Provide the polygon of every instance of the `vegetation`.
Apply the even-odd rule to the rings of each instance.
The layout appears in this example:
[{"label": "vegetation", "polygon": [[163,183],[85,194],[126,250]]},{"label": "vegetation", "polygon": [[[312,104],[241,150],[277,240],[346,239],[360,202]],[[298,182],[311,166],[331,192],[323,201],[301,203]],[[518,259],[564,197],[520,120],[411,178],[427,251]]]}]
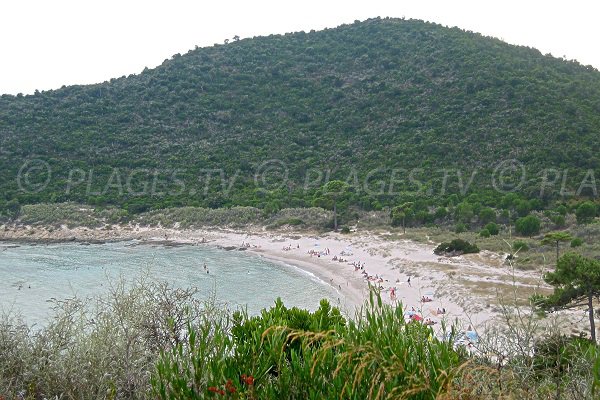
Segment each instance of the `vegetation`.
[{"label": "vegetation", "polygon": [[141,280],[131,285],[124,281],[113,282],[107,294],[91,299],[75,298],[54,302],[53,315],[43,327],[29,326],[13,314],[0,314],[0,399],[33,399],[54,398],[77,399],[100,399],[111,398],[144,399],[149,398],[151,388],[149,376],[162,351],[168,351],[181,342],[188,341],[187,326],[197,327],[208,321],[219,320],[227,311],[219,307],[207,296],[204,302],[198,300],[195,289],[176,289],[162,283],[153,283]]},{"label": "vegetation", "polygon": [[567,253],[560,258],[555,271],[547,273],[544,278],[546,282],[556,287],[552,296],[542,299],[540,304],[544,309],[553,308],[569,308],[585,306],[588,308],[588,312],[591,338],[594,343],[596,342],[596,333],[594,315],[594,298],[600,297],[600,261],[587,258],[575,253]]},{"label": "vegetation", "polygon": [[570,246],[573,248],[579,247],[583,245],[583,240],[580,238],[573,238],[571,241]]},{"label": "vegetation", "polygon": [[333,180],[324,185],[321,192],[318,192],[315,201],[317,204],[321,204],[324,202],[331,202],[331,206],[333,209],[333,227],[334,231],[337,231],[338,225],[338,208],[337,210],[338,201],[343,199],[347,194],[348,188],[348,184],[342,181],[337,180]]},{"label": "vegetation", "polygon": [[[306,32],[238,40],[173,56],[155,69],[94,85],[65,87],[24,96],[0,96],[0,132],[2,152],[0,159],[0,212],[5,219],[17,216],[20,205],[71,202],[102,207],[115,206],[132,215],[154,210],[182,207],[225,208],[236,206],[259,208],[270,214],[286,207],[312,207],[316,194],[328,180],[343,180],[353,188],[340,207],[353,205],[365,210],[379,210],[427,197],[425,208],[415,207],[426,224],[438,208],[461,205],[457,220],[468,225],[480,218],[482,224],[493,221],[492,208],[500,218],[503,209],[522,216],[531,210],[552,209],[563,191],[577,202],[594,195],[587,172],[600,166],[598,135],[600,124],[600,73],[591,67],[541,54],[534,49],[509,45],[497,39],[421,21],[377,18],[316,32]],[[516,160],[527,172],[521,185],[520,176],[491,177],[504,160]],[[279,172],[269,160],[281,161]],[[519,186],[509,197],[514,180]],[[568,187],[560,188],[564,177]],[[503,160],[497,159],[501,147]]]},{"label": "vegetation", "polygon": [[500,229],[498,225],[494,222],[490,222],[485,225],[484,229],[486,229],[490,234],[494,236],[499,234]]},{"label": "vegetation", "polygon": [[455,239],[448,243],[444,242],[439,245],[434,249],[434,253],[438,255],[458,255],[462,254],[475,253],[479,252],[479,248],[475,245],[461,239]]},{"label": "vegetation", "polygon": [[[288,309],[280,300],[254,317],[241,310],[231,313],[215,304],[213,300],[198,301],[194,290],[171,288],[163,284],[151,284],[141,281],[131,286],[119,282],[104,296],[86,301],[76,298],[56,303],[55,316],[43,327],[33,330],[14,316],[4,314],[0,320],[0,396],[6,399],[37,398],[101,399],[108,398],[137,399],[192,399],[196,398],[275,399],[287,398],[350,399],[518,398],[529,399],[547,398],[549,393],[558,393],[557,398],[574,399],[592,398],[600,387],[600,353],[588,341],[564,336],[553,330],[541,335],[532,333],[539,327],[530,321],[534,313],[517,320],[506,308],[507,329],[486,332],[473,355],[456,342],[460,332],[449,327],[438,335],[429,327],[417,322],[406,322],[402,308],[384,304],[374,293],[361,311],[348,320],[324,300],[315,312],[294,308]],[[502,355],[501,365],[496,355]]]},{"label": "vegetation", "polygon": [[541,223],[540,219],[532,215],[528,215],[528,216],[517,219],[515,224],[515,228],[517,232],[524,236],[530,237],[539,233],[541,227]]},{"label": "vegetation", "polygon": [[559,255],[559,248],[560,242],[571,242],[574,238],[567,232],[552,232],[545,235],[543,241],[542,239],[542,244],[555,244],[556,248],[556,262],[558,265]]},{"label": "vegetation", "polygon": [[578,206],[576,210],[576,215],[578,223],[582,223],[583,224],[591,222],[596,216],[597,208],[595,204],[589,201],[586,201]]},{"label": "vegetation", "polygon": [[521,251],[525,251],[529,250],[529,246],[527,243],[527,242],[520,240],[515,240],[512,245],[512,250],[516,252]]}]

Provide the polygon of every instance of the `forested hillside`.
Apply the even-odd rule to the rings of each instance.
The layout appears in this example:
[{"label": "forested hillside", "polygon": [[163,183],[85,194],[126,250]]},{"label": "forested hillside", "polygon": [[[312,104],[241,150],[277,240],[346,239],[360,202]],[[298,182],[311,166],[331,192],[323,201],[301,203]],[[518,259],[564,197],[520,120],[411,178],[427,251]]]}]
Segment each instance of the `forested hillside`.
[{"label": "forested hillside", "polygon": [[[494,190],[490,177],[506,161],[517,166],[510,171],[526,174],[506,178],[516,180],[517,195],[524,198],[540,197],[541,204],[557,198],[560,184],[539,191],[544,169],[569,170],[569,189],[574,190],[590,170],[600,169],[600,72],[575,62],[557,59],[530,48],[514,46],[474,33],[415,20],[374,19],[317,32],[303,32],[240,40],[175,55],[157,68],[95,85],[65,87],[28,96],[3,95],[0,99],[0,209],[9,210],[19,204],[72,201],[96,205],[117,205],[134,213],[150,209],[177,206],[219,207],[237,205],[277,208],[312,206],[316,192],[329,176],[354,185],[351,201],[368,210],[394,204],[415,196],[426,197],[431,204],[444,203],[452,193],[460,197],[475,193],[488,205],[497,206],[506,192]],[[478,172],[468,190],[461,193],[460,178],[467,183],[475,168]],[[594,195],[590,186],[577,195]],[[387,185],[380,194],[379,178]],[[364,181],[376,182],[366,191]]]}]

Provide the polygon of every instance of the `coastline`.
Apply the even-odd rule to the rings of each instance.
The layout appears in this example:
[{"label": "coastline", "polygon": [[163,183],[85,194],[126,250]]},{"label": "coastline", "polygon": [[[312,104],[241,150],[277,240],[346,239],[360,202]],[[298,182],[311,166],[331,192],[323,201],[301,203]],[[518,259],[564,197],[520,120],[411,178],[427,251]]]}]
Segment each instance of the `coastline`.
[{"label": "coastline", "polygon": [[[494,321],[498,316],[498,288],[513,290],[515,285],[528,292],[540,285],[540,275],[534,271],[513,271],[503,264],[501,255],[485,252],[479,254],[449,258],[433,255],[433,245],[425,245],[392,237],[384,232],[361,232],[349,234],[331,233],[267,231],[258,227],[241,230],[217,228],[190,230],[121,226],[99,229],[81,228],[9,227],[0,230],[0,242],[43,244],[74,242],[85,244],[138,240],[142,243],[171,245],[204,245],[221,247],[227,250],[241,249],[274,262],[299,268],[310,273],[340,293],[339,305],[349,316],[369,298],[369,284],[379,288],[383,302],[396,305],[401,303],[406,310],[413,310],[423,317],[438,323],[460,321],[465,325],[480,326]],[[432,301],[420,302],[424,296]]]}]

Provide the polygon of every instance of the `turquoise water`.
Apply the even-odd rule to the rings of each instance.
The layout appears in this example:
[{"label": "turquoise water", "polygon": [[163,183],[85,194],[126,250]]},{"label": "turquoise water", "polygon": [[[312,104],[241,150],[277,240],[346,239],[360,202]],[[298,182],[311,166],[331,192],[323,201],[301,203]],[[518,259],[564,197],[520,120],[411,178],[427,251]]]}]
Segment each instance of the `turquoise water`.
[{"label": "turquoise water", "polygon": [[[339,295],[333,288],[313,275],[293,266],[275,263],[242,251],[228,251],[203,245],[197,246],[188,245],[173,247],[132,242],[84,245],[75,243],[40,245],[0,243],[0,311],[12,310],[21,313],[28,323],[44,324],[51,312],[51,299],[65,299],[74,295],[85,297],[106,292],[110,282],[122,276],[128,281],[144,276],[149,278],[168,282],[177,287],[198,287],[200,296],[206,296],[214,292],[217,299],[233,308],[246,307],[251,314],[256,314],[263,308],[271,306],[277,297],[281,297],[286,305],[315,309],[322,298],[327,298],[336,303]],[[208,274],[204,271],[203,264],[210,270]]]}]

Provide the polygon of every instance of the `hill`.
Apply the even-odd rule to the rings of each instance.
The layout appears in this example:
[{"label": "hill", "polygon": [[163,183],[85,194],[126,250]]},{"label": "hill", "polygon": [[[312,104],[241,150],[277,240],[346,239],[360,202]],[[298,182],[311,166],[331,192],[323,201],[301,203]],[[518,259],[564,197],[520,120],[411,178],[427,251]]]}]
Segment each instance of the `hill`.
[{"label": "hill", "polygon": [[[185,206],[219,207],[252,206],[269,209],[312,206],[319,188],[329,178],[344,179],[355,186],[349,201],[369,210],[411,199],[419,199],[433,205],[475,194],[485,205],[498,206],[509,191],[527,199],[539,198],[537,208],[559,197],[563,177],[574,193],[581,182],[591,183],[589,172],[600,168],[600,73],[591,67],[541,54],[535,49],[515,46],[471,32],[415,20],[374,19],[330,29],[240,40],[175,55],[155,69],[93,85],[65,87],[28,96],[3,95],[0,99],[0,207],[6,213],[20,204],[73,201],[96,205],[117,205],[135,213],[157,208]],[[591,184],[575,195],[594,196]]]}]

